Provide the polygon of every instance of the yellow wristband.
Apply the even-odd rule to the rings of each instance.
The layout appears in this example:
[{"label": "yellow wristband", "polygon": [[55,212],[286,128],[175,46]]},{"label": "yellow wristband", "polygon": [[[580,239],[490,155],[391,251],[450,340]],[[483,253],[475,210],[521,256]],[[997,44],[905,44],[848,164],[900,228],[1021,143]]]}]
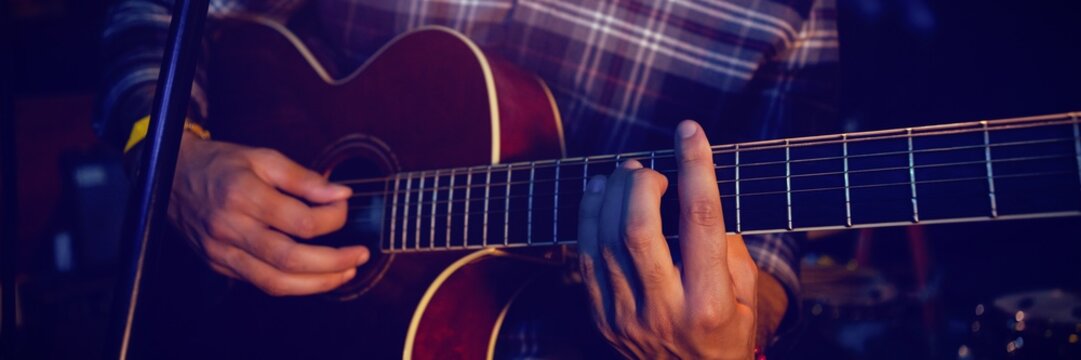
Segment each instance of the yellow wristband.
[{"label": "yellow wristband", "polygon": [[[124,148],[124,152],[127,152],[140,142],[145,139],[149,128],[150,116],[148,115],[135,122],[133,126],[128,140]],[[190,131],[204,140],[210,138],[210,132],[197,123],[193,122],[189,120],[185,120],[184,127],[184,131]]]},{"label": "yellow wristband", "polygon": [[211,136],[210,132],[197,123],[186,119],[184,125],[184,130],[191,132],[200,138],[204,140],[210,140]]}]

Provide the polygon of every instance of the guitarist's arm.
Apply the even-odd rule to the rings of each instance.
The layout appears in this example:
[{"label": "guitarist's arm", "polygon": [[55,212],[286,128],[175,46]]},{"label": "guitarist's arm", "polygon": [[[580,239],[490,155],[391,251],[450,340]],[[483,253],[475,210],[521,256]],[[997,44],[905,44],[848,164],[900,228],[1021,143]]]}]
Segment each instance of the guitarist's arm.
[{"label": "guitarist's arm", "polygon": [[[114,0],[108,11],[102,39],[103,87],[100,93],[98,112],[93,125],[96,132],[109,143],[124,146],[129,139],[134,123],[149,115],[168,34],[174,0]],[[237,13],[254,14],[284,22],[304,4],[306,0],[210,0],[208,23],[212,24],[215,18]],[[203,46],[192,89],[192,95],[188,114],[189,120],[202,123],[207,116],[205,60],[207,56],[208,46]]]},{"label": "guitarist's arm", "polygon": [[[290,237],[311,238],[340,228],[344,222],[349,189],[328,184],[322,177],[271,150],[251,148],[204,139],[192,132],[185,132],[181,145],[168,213],[170,219],[207,258],[211,267],[221,274],[249,281],[270,294],[285,295],[318,293],[332,289],[354,276],[356,266],[368,260],[368,250],[360,246],[336,249],[298,243]],[[106,66],[105,85],[95,129],[106,141],[124,146],[130,164],[141,154],[140,139],[145,133],[146,119],[150,110],[171,16],[172,0],[122,0],[111,8],[103,40]],[[212,17],[234,11],[253,12],[283,21],[302,1],[245,1],[213,0],[210,9]],[[201,63],[197,70],[187,120],[199,125],[206,118],[205,73]],[[299,198],[318,205],[308,206]]]}]

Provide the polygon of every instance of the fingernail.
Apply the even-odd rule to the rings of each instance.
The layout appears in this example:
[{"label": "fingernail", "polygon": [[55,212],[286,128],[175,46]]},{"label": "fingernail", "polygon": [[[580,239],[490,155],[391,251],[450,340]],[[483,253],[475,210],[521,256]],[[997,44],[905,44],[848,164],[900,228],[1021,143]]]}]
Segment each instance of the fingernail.
[{"label": "fingernail", "polygon": [[370,253],[366,250],[368,249],[363,249],[366,251],[362,251],[358,257],[356,263],[359,265],[357,266],[362,265],[368,261],[370,256]]},{"label": "fingernail", "polygon": [[620,165],[621,168],[627,170],[636,170],[640,168],[642,168],[642,166],[640,162],[634,159],[630,159],[623,161]]},{"label": "fingernail", "polygon": [[588,188],[591,193],[599,193],[603,191],[605,187],[605,180],[601,177],[598,176],[591,179],[588,184]]},{"label": "fingernail", "polygon": [[685,120],[678,125],[677,132],[681,138],[685,139],[689,138],[694,135],[697,131],[698,127],[694,122],[689,120]]},{"label": "fingernail", "polygon": [[346,196],[350,194],[352,190],[348,187],[343,185],[337,184],[330,184],[329,189],[333,196],[337,197],[341,197]]}]

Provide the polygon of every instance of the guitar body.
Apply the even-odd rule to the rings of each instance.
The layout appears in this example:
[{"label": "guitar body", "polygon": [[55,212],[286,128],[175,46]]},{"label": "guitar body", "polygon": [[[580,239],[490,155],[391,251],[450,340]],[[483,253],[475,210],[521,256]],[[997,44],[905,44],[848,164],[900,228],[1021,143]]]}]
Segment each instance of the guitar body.
[{"label": "guitar body", "polygon": [[[277,24],[258,19],[227,21],[212,37],[213,50],[209,63],[209,124],[216,140],[274,149],[335,179],[382,177],[405,171],[560,157],[564,151],[559,116],[549,91],[539,79],[487,55],[464,37],[445,28],[424,28],[395,39],[355,73],[340,77],[328,73],[296,37]],[[192,339],[179,341],[184,346],[205,346],[204,357],[479,359],[493,356],[497,337],[513,301],[532,281],[556,283],[563,272],[561,247],[512,253],[490,250],[388,255],[379,251],[382,228],[363,224],[318,241],[334,245],[362,243],[372,249],[372,260],[358,270],[357,278],[334,293],[314,297],[272,298],[245,284],[235,284],[202,315],[207,334],[188,334]],[[350,212],[350,223],[355,223],[371,214]],[[161,357],[161,348],[147,351],[151,357]]]}]

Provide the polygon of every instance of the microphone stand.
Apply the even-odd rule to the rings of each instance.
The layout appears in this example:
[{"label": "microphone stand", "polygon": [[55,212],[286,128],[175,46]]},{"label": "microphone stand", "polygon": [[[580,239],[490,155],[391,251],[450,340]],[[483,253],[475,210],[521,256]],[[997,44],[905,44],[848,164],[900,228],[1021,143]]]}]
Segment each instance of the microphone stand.
[{"label": "microphone stand", "polygon": [[132,186],[133,193],[127,208],[123,238],[122,274],[114,300],[108,346],[106,357],[125,360],[131,345],[140,288],[145,281],[144,270],[151,266],[160,251],[163,223],[166,213],[173,177],[201,43],[203,30],[208,11],[209,0],[175,0],[167,44],[154,98],[150,124],[144,146],[144,153]]}]

